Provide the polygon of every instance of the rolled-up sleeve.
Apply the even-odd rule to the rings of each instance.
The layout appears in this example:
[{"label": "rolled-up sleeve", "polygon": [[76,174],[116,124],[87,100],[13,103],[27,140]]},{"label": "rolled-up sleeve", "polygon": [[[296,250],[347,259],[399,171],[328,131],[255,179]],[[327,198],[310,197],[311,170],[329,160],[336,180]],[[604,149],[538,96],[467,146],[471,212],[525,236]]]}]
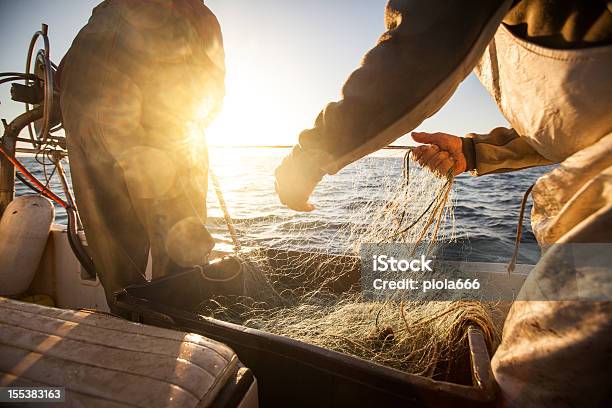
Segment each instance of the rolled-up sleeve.
[{"label": "rolled-up sleeve", "polygon": [[463,138],[463,150],[467,163],[467,169],[474,175],[482,175],[494,173],[508,172],[532,167],[553,164],[553,162],[540,155],[528,142],[525,138],[520,136],[515,130],[510,128],[499,127],[486,134],[478,134],[472,133]]}]

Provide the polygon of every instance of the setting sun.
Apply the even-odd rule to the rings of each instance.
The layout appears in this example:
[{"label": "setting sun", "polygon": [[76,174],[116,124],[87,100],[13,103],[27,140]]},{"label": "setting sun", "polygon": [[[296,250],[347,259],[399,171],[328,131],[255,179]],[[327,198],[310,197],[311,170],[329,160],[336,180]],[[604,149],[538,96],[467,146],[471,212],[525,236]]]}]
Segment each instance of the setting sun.
[{"label": "setting sun", "polygon": [[[219,0],[212,0],[207,3],[215,13],[222,28],[226,60],[226,94],[221,113],[206,131],[209,145],[294,145],[301,130],[312,127],[318,113],[328,102],[339,99],[341,86],[350,72],[357,66],[364,51],[374,44],[383,27],[383,14],[373,19],[377,24],[366,24],[349,32],[338,28],[337,16],[319,14],[318,19],[327,23],[314,29],[311,21],[299,17],[318,13],[319,6],[308,2],[275,3],[271,2],[230,2]],[[349,38],[361,45],[348,47]],[[384,9],[384,2],[380,2],[380,10]],[[335,9],[339,5],[329,5]]]},{"label": "setting sun", "polygon": [[206,131],[209,145],[259,145],[290,144],[294,143],[300,130],[311,125],[310,121],[303,114],[299,115],[294,112],[303,112],[305,108],[299,99],[288,95],[295,95],[295,83],[279,70],[262,67],[260,62],[250,56],[249,50],[236,50],[236,57],[228,56],[228,64],[226,80],[226,95],[221,113]]}]

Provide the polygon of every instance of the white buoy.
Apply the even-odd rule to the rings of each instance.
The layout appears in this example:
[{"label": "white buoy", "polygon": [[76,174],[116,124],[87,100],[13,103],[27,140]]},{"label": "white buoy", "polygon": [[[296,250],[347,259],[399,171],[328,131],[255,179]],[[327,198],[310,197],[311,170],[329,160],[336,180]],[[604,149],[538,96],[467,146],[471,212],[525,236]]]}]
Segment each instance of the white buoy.
[{"label": "white buoy", "polygon": [[46,245],[55,212],[51,201],[44,197],[36,195],[26,195],[14,199],[7,207],[0,221],[0,295],[5,296],[17,295],[26,291],[33,279]]}]

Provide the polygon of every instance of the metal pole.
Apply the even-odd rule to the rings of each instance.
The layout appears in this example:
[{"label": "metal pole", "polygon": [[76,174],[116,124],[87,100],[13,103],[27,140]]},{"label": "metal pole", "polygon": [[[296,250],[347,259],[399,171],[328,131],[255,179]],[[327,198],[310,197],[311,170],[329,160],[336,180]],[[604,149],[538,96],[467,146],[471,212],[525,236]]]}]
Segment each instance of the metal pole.
[{"label": "metal pole", "polygon": [[[17,138],[22,129],[30,123],[41,118],[43,114],[43,109],[41,105],[20,115],[5,127],[3,136],[0,145],[6,154],[12,158],[15,158]],[[15,169],[13,165],[4,155],[0,154],[0,218],[9,203],[13,200],[15,192]]]},{"label": "metal pole", "polygon": [[[14,199],[14,186],[15,170],[13,165],[4,155],[0,155],[0,217],[1,217],[9,203]],[[15,157],[16,138],[5,135],[2,139],[1,147],[10,157]]]}]

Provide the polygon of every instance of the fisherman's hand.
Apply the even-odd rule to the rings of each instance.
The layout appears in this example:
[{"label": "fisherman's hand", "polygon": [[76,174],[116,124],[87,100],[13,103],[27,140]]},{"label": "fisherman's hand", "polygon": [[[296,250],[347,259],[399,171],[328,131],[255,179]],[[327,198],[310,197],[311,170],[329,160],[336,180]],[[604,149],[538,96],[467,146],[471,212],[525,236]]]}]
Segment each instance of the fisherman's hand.
[{"label": "fisherman's hand", "polygon": [[463,152],[463,144],[460,137],[444,133],[435,133],[413,132],[412,137],[415,142],[426,144],[424,145],[415,147],[412,151],[413,159],[422,166],[441,176],[447,175],[449,171],[452,167],[452,174],[457,175],[467,170],[467,165],[466,158]]},{"label": "fisherman's hand", "polygon": [[306,151],[298,145],[293,148],[291,153],[283,159],[282,163],[275,169],[275,189],[281,202],[290,208],[297,211],[312,211],[315,207],[308,200],[314,189],[325,173],[320,167],[321,159],[321,154],[311,151]]}]

